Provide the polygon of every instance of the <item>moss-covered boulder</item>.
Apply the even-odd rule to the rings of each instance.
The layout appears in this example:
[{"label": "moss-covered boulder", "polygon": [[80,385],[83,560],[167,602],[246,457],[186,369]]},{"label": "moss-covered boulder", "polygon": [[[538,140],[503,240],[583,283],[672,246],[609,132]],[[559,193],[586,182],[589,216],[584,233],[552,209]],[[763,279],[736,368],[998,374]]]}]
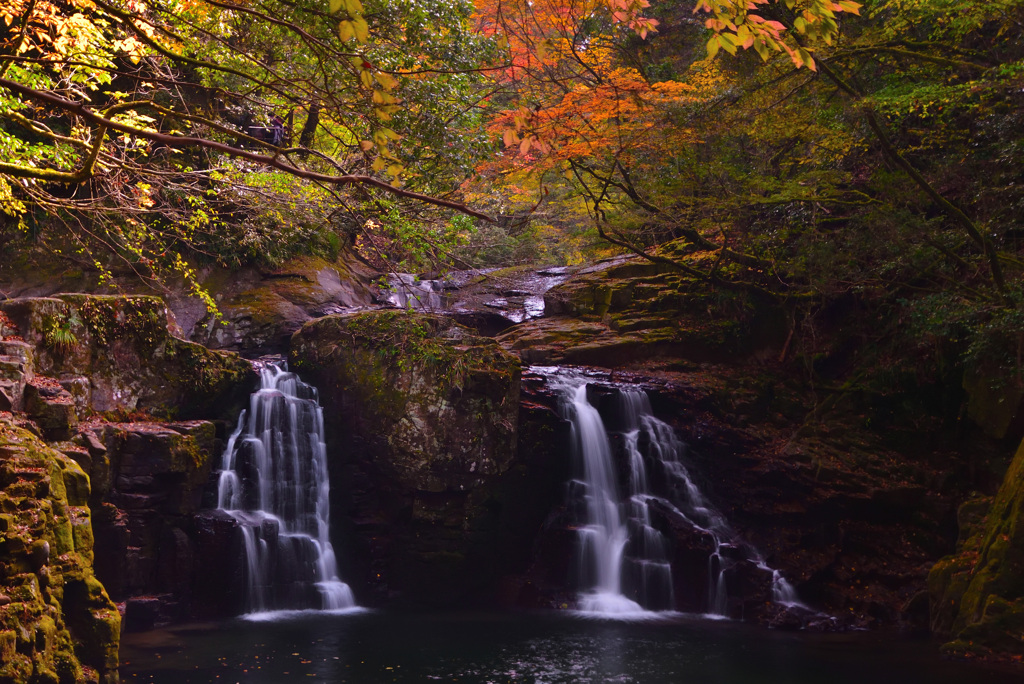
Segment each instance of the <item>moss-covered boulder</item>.
[{"label": "moss-covered boulder", "polygon": [[32,433],[14,425],[0,413],[0,682],[117,682],[120,615],[93,572],[90,511],[86,504],[89,493],[88,477],[74,461],[43,443]]},{"label": "moss-covered boulder", "polygon": [[406,599],[410,602],[452,603],[479,586],[471,568],[477,568],[500,514],[496,487],[515,459],[520,375],[519,361],[496,344],[443,317],[394,311],[323,317],[304,326],[292,337],[291,367],[319,389],[329,432],[328,443],[339,445],[332,455],[332,504],[354,522],[341,546],[357,550],[346,555],[368,559],[369,565],[350,569],[345,578],[366,578],[381,599]]},{"label": "moss-covered boulder", "polygon": [[66,294],[52,297],[15,299],[0,302],[0,308],[17,326],[25,340],[33,348],[34,372],[55,377],[72,396],[79,413],[144,410],[172,413],[188,418],[223,414],[229,405],[243,400],[255,382],[254,373],[247,362],[231,354],[211,351],[199,345],[175,337],[169,333],[166,308],[160,298],[144,296],[109,296]]},{"label": "moss-covered boulder", "polygon": [[960,508],[961,538],[956,555],[944,558],[934,566],[928,580],[931,603],[931,624],[934,632],[954,639],[944,648],[949,652],[966,655],[977,654],[1024,655],[1024,442],[1009,467],[1002,485],[985,514],[987,500],[969,502]]}]

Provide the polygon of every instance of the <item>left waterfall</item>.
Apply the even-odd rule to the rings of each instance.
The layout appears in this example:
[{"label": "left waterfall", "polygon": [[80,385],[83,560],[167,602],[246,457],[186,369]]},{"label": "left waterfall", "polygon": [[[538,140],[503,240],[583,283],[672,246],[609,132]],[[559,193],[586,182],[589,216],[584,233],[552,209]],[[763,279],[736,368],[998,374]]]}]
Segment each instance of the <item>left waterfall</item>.
[{"label": "left waterfall", "polygon": [[315,388],[300,381],[282,362],[270,362],[261,367],[261,388],[251,395],[249,411],[243,411],[225,449],[218,484],[218,507],[237,520],[244,540],[249,613],[302,609],[343,610],[357,607],[349,586],[340,580],[329,532],[329,489],[323,415]]}]

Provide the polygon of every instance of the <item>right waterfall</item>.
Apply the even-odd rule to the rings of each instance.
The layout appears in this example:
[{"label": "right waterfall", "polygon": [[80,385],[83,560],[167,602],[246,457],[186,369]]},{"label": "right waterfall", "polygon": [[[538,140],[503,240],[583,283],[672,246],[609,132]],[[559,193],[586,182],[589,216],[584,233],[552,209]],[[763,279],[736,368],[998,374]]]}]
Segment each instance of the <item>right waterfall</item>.
[{"label": "right waterfall", "polygon": [[[571,423],[574,478],[567,489],[570,509],[576,518],[579,537],[577,564],[578,607],[583,613],[614,616],[678,609],[675,593],[678,579],[672,576],[673,541],[667,527],[684,528],[706,542],[706,596],[700,612],[713,616],[731,616],[730,593],[731,578],[743,569],[763,576],[770,585],[770,600],[788,607],[802,607],[794,589],[777,570],[770,568],[756,548],[742,540],[697,486],[686,464],[686,445],[678,438],[673,428],[653,415],[647,393],[634,387],[590,383],[586,374],[564,369],[544,369],[561,395],[562,416]],[[601,407],[610,424],[607,428],[590,394],[602,396]],[[616,459],[612,443],[621,445]]]}]

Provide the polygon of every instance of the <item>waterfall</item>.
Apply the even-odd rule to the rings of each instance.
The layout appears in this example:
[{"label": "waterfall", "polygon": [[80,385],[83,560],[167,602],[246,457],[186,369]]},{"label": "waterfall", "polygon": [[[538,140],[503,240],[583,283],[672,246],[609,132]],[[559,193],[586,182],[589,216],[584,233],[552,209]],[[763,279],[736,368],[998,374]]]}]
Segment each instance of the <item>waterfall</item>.
[{"label": "waterfall", "polygon": [[250,613],[289,609],[339,610],[356,608],[350,587],[340,580],[329,533],[329,489],[322,412],[314,388],[303,383],[281,363],[268,363],[261,368],[261,388],[251,396],[249,410],[243,412],[224,452],[218,483],[218,507],[236,519],[243,534]]},{"label": "waterfall", "polygon": [[618,495],[609,442],[601,418],[596,409],[586,400],[586,383],[578,383],[566,387],[566,405],[573,429],[572,435],[575,460],[581,467],[583,479],[573,483],[585,502],[586,510],[585,524],[579,528],[581,546],[579,575],[581,583],[588,590],[579,597],[581,611],[597,613],[641,613],[643,609],[640,604],[626,597],[622,591],[622,560],[629,534]]},{"label": "waterfall", "polygon": [[[675,608],[674,586],[668,538],[652,523],[652,512],[657,510],[710,538],[712,549],[707,562],[706,614],[723,617],[729,613],[728,573],[745,563],[771,575],[772,600],[782,605],[803,607],[794,589],[777,570],[771,569],[755,548],[743,541],[699,489],[686,466],[686,447],[670,426],[653,415],[647,393],[631,387],[615,387],[615,432],[621,437],[627,478],[618,478],[608,432],[597,409],[588,401],[588,377],[563,370],[534,368],[548,375],[553,385],[562,392],[562,415],[571,422],[573,460],[577,478],[569,483],[570,505],[576,504],[580,548],[578,559],[579,608],[582,612],[613,615]],[[626,479],[629,494],[620,494],[619,479]]]}]

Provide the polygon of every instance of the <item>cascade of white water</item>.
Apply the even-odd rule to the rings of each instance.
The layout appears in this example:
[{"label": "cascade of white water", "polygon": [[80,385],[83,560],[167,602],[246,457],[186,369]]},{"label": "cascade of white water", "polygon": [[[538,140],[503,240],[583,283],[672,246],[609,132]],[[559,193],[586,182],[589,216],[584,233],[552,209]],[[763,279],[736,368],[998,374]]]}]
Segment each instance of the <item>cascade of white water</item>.
[{"label": "cascade of white water", "polygon": [[686,446],[676,435],[673,428],[654,416],[646,393],[638,389],[619,387],[617,417],[628,467],[629,496],[624,499],[619,493],[610,443],[601,416],[587,398],[587,376],[561,372],[550,376],[553,384],[563,392],[563,414],[572,423],[574,456],[580,478],[571,482],[570,491],[585,500],[584,524],[580,526],[579,605],[583,611],[610,614],[674,608],[672,571],[666,537],[652,524],[652,508],[658,508],[710,537],[713,547],[708,559],[707,612],[712,615],[728,615],[728,572],[742,562],[748,562],[772,575],[772,599],[778,604],[803,607],[794,589],[778,571],[769,567],[756,549],[741,540],[722,514],[714,508],[695,483],[685,464]]},{"label": "cascade of white water", "polygon": [[622,390],[619,395],[620,418],[623,422],[624,445],[629,467],[629,498],[627,504],[629,520],[630,541],[624,569],[639,600],[645,608],[670,609],[674,607],[674,594],[671,565],[669,561],[667,540],[661,532],[652,525],[651,506],[659,500],[653,494],[640,442],[645,437],[643,419],[650,412],[646,394],[635,390]]},{"label": "cascade of white water", "polygon": [[563,406],[571,423],[574,454],[582,472],[582,480],[576,482],[586,503],[586,522],[580,529],[581,552],[579,561],[581,584],[585,589],[579,598],[580,609],[585,612],[612,614],[639,613],[644,610],[638,603],[626,597],[622,591],[622,558],[628,538],[628,529],[623,517],[607,434],[598,411],[587,401],[585,381],[572,377],[563,387],[565,398]]},{"label": "cascade of white water", "polygon": [[329,537],[329,487],[322,410],[317,401],[315,389],[303,383],[282,364],[270,364],[261,368],[261,388],[251,396],[249,410],[241,415],[235,432],[230,437],[224,453],[218,483],[218,506],[237,520],[242,531],[246,556],[249,608],[251,612],[297,608],[344,609],[356,607],[350,587],[339,579],[334,552]]},{"label": "cascade of white water", "polygon": [[749,561],[763,571],[772,573],[772,600],[781,605],[807,607],[799,601],[795,589],[778,570],[769,567],[757,549],[742,541],[723,515],[710,503],[694,482],[684,463],[686,445],[677,437],[674,428],[653,416],[646,393],[636,391],[643,408],[639,412],[642,429],[647,435],[654,462],[662,467],[670,501],[694,526],[710,535],[714,549],[708,559],[708,614],[725,616],[728,612],[727,573],[741,561]]}]

